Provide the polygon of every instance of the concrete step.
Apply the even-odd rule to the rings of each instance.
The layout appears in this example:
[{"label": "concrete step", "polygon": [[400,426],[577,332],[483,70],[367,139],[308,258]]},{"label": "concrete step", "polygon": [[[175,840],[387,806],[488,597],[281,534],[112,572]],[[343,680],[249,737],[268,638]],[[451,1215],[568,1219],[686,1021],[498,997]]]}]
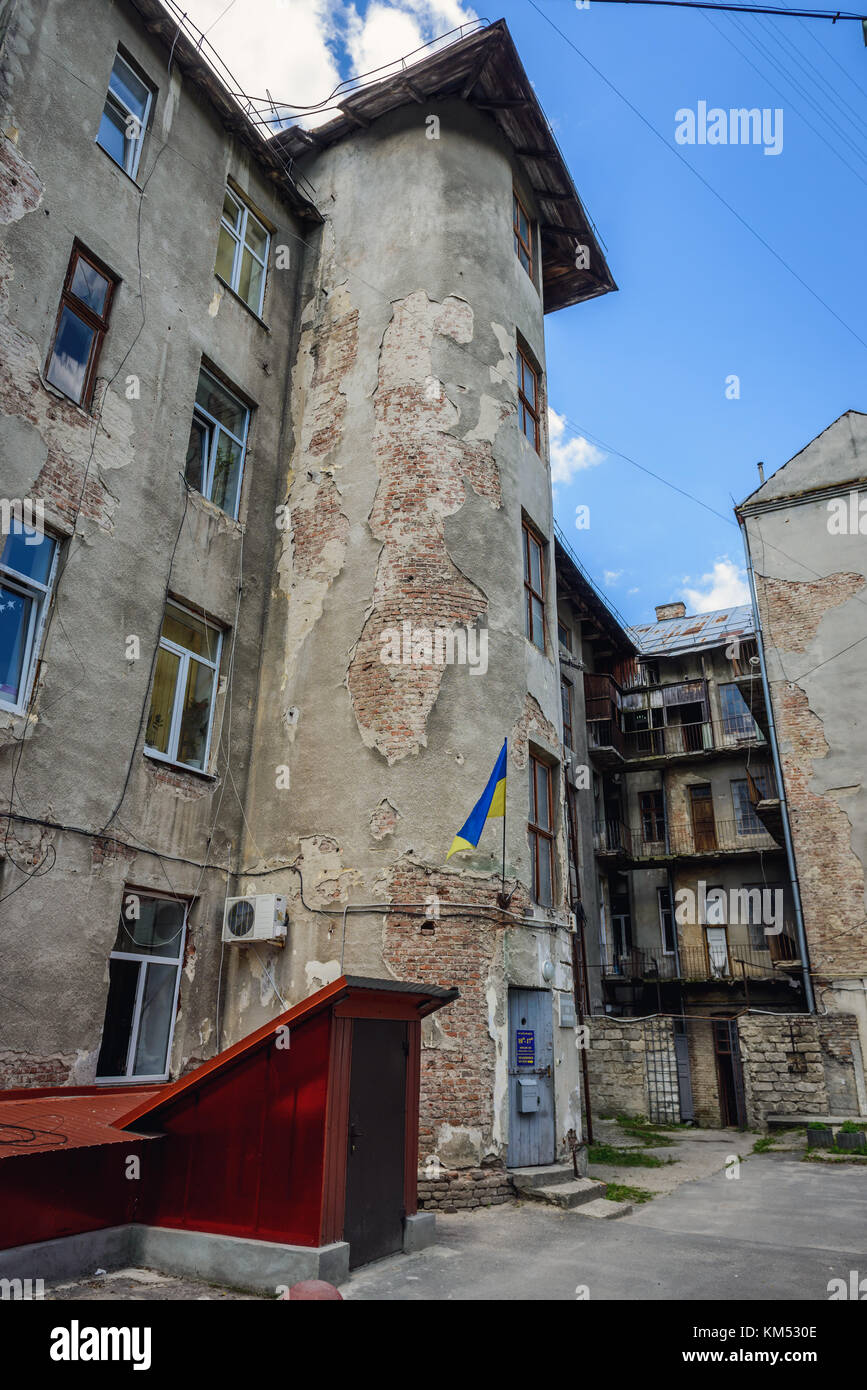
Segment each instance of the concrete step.
[{"label": "concrete step", "polygon": [[524,1192],[530,1189],[575,1181],[573,1166],[569,1163],[510,1169],[509,1173],[517,1190]]},{"label": "concrete step", "polygon": [[576,1180],[574,1176],[568,1181],[545,1185],[536,1185],[523,1190],[523,1195],[563,1208],[572,1209],[601,1198],[606,1190],[606,1184],[591,1179],[581,1178]]},{"label": "concrete step", "polygon": [[633,1204],[623,1201],[614,1201],[601,1197],[590,1201],[583,1202],[576,1211],[576,1215],[587,1216],[598,1219],[615,1219],[628,1214],[633,1210]]}]

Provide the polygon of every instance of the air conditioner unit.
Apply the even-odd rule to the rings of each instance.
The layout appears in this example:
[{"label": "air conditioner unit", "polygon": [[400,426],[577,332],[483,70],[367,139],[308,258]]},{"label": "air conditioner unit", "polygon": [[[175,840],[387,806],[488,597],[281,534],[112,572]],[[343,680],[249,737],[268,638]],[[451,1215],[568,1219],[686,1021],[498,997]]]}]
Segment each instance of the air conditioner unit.
[{"label": "air conditioner unit", "polygon": [[286,899],[272,893],[252,896],[227,899],[225,903],[222,939],[223,943],[244,944],[251,942],[285,940],[287,928]]}]

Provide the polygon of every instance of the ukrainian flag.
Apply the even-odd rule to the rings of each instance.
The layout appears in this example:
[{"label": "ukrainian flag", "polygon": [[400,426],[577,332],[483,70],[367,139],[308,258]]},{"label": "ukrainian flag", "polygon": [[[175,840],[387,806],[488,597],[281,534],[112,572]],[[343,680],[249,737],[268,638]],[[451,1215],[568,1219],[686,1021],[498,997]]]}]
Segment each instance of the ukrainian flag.
[{"label": "ukrainian flag", "polygon": [[490,818],[501,818],[505,816],[506,777],[507,767],[507,741],[505,740],[492,773],[482,795],[454,840],[447,856],[447,860],[457,851],[477,846],[486,821]]}]

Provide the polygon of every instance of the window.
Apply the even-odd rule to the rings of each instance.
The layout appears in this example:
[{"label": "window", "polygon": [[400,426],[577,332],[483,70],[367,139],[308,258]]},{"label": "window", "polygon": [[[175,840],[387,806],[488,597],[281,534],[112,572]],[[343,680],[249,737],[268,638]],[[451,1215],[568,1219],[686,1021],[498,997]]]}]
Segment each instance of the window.
[{"label": "window", "polygon": [[566,651],[571,653],[572,650],[570,629],[564,624],[558,621],[558,642]]},{"label": "window", "polygon": [[659,918],[663,951],[666,954],[674,954],[676,947],[674,920],[672,910],[670,890],[666,888],[657,888]]},{"label": "window", "polygon": [[145,741],[145,750],[149,755],[200,770],[206,767],[209,748],[222,634],[213,626],[170,601],[166,606],[159,645]]},{"label": "window", "polygon": [[127,61],[118,52],[113,66],[104,108],[96,141],[131,178],[136,178],[145,133],[154,95],[154,90],[139,77]]},{"label": "window", "polygon": [[11,518],[8,534],[0,537],[2,548],[0,552],[0,706],[17,711],[24,710],[28,700],[57,561],[57,544],[54,539]]},{"label": "window", "polygon": [[544,653],[545,646],[544,545],[528,524],[523,522],[523,545],[524,583],[526,603],[526,636]]},{"label": "window", "polygon": [[[761,834],[765,828],[755,813],[750,797],[748,780],[731,780],[731,791],[737,831],[740,835]],[[763,799],[771,796],[771,783],[766,771],[758,771],[751,775],[755,784]]]},{"label": "window", "polygon": [[531,753],[529,759],[529,774],[530,818],[528,824],[528,833],[532,865],[532,888],[534,900],[542,906],[553,906],[553,860],[552,769]]},{"label": "window", "polygon": [[182,900],[125,890],[116,940],[109,959],[109,990],[96,1075],[101,1081],[134,1078],[138,1081],[167,1079],[170,1048],[184,945],[187,905]]},{"label": "window", "polygon": [[720,700],[723,719],[723,734],[742,737],[756,737],[757,731],[753,718],[736,683],[727,683],[719,685]]},{"label": "window", "polygon": [[658,661],[650,661],[640,663],[639,669],[643,678],[643,682],[649,685],[659,685],[659,665]]},{"label": "window", "polygon": [[538,385],[538,375],[519,346],[517,352],[518,409],[520,429],[538,453],[540,445]]},{"label": "window", "polygon": [[657,843],[665,841],[665,814],[663,793],[659,790],[640,793],[639,799],[642,833],[642,839],[644,843]]},{"label": "window", "polygon": [[257,315],[261,316],[264,297],[266,270],[270,237],[266,228],[239,197],[228,187],[225,192],[220,228],[215,272]]},{"label": "window", "polygon": [[533,271],[532,225],[525,209],[517,194],[513,192],[513,226],[515,251],[521,264],[532,279]]},{"label": "window", "polygon": [[186,458],[185,475],[187,482],[209,500],[233,517],[237,516],[247,439],[250,411],[224,386],[203,368],[200,372]]},{"label": "window", "polygon": [[[766,928],[773,930],[776,925],[775,913],[784,891],[781,883],[746,884],[741,891],[741,903],[745,903],[745,911],[740,920],[748,922],[749,945],[753,951],[769,952],[771,948],[771,941],[778,938],[770,935]],[[768,910],[768,918],[764,917],[765,905]]]},{"label": "window", "polygon": [[567,680],[561,677],[561,699],[564,741],[565,746],[571,750],[573,746],[572,707],[572,684]]},{"label": "window", "polygon": [[88,405],[92,395],[97,363],[107,329],[111,303],[116,281],[109,271],[91,256],[83,247],[76,242],[69,262],[45,373],[47,380],[65,395],[78,404]]}]

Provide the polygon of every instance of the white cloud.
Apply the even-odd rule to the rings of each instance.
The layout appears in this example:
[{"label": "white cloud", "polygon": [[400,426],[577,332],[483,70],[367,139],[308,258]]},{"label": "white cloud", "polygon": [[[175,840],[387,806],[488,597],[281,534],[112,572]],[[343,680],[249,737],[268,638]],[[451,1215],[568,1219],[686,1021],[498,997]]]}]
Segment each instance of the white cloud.
[{"label": "white cloud", "polygon": [[[185,9],[192,23],[207,34],[207,38],[247,94],[265,101],[267,89],[277,106],[314,105],[326,99],[342,79],[388,64],[396,67],[403,56],[427,42],[477,17],[474,11],[459,0],[371,0],[362,14],[352,0],[237,0],[227,11],[226,0],[186,0]],[[333,118],[335,110],[304,116],[289,112],[286,120],[311,125]],[[346,72],[338,69],[341,43],[350,57]]]},{"label": "white cloud", "polygon": [[613,586],[622,577],[623,571],[605,570],[603,574],[603,581],[606,586]]},{"label": "white cloud", "polygon": [[339,35],[338,19],[341,8],[330,0],[245,0],[232,6],[220,19],[221,12],[226,10],[226,0],[185,0],[185,9],[194,25],[201,29],[246,93],[265,100],[267,88],[277,105],[313,105],[325,99],[342,79],[332,46]]},{"label": "white cloud", "polygon": [[639,593],[640,589],[637,587],[633,587],[627,590],[628,595],[634,595]]},{"label": "white cloud", "polygon": [[565,437],[566,423],[564,418],[549,406],[548,413],[548,423],[550,446],[552,484],[569,483],[577,472],[597,465],[602,462],[606,455],[582,436]]},{"label": "white cloud", "polygon": [[701,576],[697,583],[699,587],[688,587],[688,579],[684,580],[683,596],[689,613],[705,613],[749,603],[750,599],[745,570],[727,557],[716,558],[712,571]]}]

